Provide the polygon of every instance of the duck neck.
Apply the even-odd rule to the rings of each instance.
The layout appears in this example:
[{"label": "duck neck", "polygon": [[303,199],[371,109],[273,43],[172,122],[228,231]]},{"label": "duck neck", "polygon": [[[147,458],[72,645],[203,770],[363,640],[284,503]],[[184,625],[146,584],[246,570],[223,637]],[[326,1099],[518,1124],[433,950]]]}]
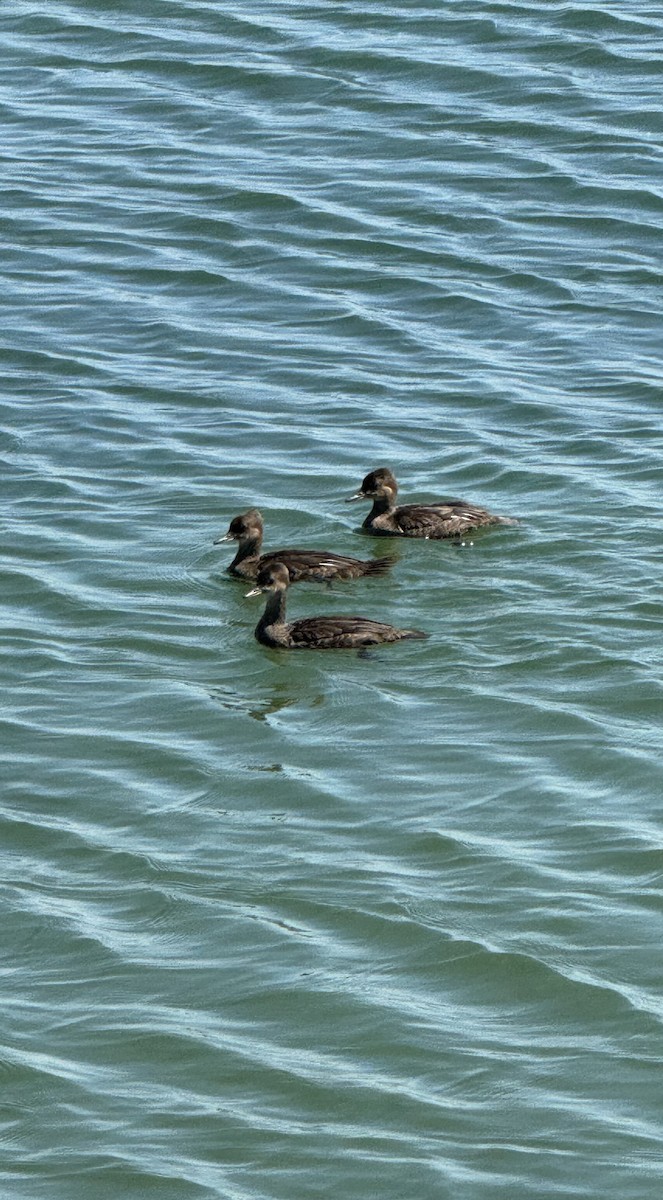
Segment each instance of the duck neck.
[{"label": "duck neck", "polygon": [[275,625],[285,625],[286,609],[286,588],[278,588],[273,591],[269,592],[263,614],[256,628],[256,637],[261,641],[267,641],[269,645],[274,643],[275,638],[268,638],[266,631]]},{"label": "duck neck", "polygon": [[252,535],[252,536],[240,539],[236,554],[228,569],[232,571],[248,560],[259,558],[263,538],[259,535]]},{"label": "duck neck", "polygon": [[372,508],[364,524],[370,524],[378,517],[391,512],[395,507],[395,498],[392,492],[386,491],[374,497]]}]

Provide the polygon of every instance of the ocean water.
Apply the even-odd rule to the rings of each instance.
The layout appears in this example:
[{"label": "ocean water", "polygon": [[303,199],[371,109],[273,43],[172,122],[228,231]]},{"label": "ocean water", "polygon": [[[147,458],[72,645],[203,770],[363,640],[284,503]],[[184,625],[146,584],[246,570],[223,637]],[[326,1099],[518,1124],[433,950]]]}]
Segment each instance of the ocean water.
[{"label": "ocean water", "polygon": [[[0,13],[3,271],[0,441],[5,515],[2,554],[0,1193],[9,1200],[533,1200],[659,1200],[663,1178],[661,631],[663,12],[649,3],[326,0],[141,0],[8,0]],[[262,605],[224,571],[233,549],[212,544],[234,515],[255,504],[264,513],[267,549],[290,544],[395,559],[390,578],[292,589],[288,613],[353,612],[426,629],[429,640],[384,647],[373,654],[268,652],[252,636]],[[522,521],[454,544],[368,538],[358,530],[366,508],[344,503],[370,468],[394,469],[404,499],[459,495]]]}]

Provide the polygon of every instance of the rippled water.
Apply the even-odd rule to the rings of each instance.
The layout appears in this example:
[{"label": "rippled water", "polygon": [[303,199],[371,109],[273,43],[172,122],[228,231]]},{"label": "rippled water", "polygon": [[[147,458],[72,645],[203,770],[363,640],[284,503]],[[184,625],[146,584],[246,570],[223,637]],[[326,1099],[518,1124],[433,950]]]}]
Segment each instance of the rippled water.
[{"label": "rippled water", "polygon": [[[2,883],[2,1195],[33,1200],[308,1200],[312,1197],[449,1200],[659,1199],[662,1173],[661,829],[661,284],[663,15],[648,3],[294,2],[11,0],[0,12],[4,262],[0,439],[6,509],[2,571],[4,784],[0,800]],[[431,640],[386,647],[367,660],[345,653],[293,655],[261,649],[251,634],[262,606],[223,571],[233,551],[211,544],[235,513],[257,504],[266,518],[266,546],[309,545],[372,557],[386,545],[356,533],[365,511],[343,503],[369,469],[387,463],[397,472],[404,498],[457,494],[523,521],[465,544],[392,541],[393,577],[332,587],[298,585],[289,598],[290,613],[357,612],[429,630]]]}]

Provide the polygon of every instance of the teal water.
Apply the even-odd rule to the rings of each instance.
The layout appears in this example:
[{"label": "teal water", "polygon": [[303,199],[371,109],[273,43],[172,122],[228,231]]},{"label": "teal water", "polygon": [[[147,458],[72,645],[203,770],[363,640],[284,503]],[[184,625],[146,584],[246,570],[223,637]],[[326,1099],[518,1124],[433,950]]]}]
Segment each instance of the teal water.
[{"label": "teal water", "polygon": [[[3,486],[2,653],[0,1192],[10,1200],[366,1200],[659,1200],[663,1170],[661,628],[663,14],[648,3],[325,2],[10,0],[0,12],[3,272],[1,448]],[[427,629],[431,639],[386,647],[373,656],[268,652],[252,638],[261,605],[223,572],[233,550],[211,545],[235,514],[257,504],[266,518],[266,546],[307,545],[372,557],[386,545],[356,532],[366,510],[343,503],[371,467],[394,468],[405,500],[456,494],[523,521],[466,545],[391,541],[392,578],[292,590],[289,613],[354,612]]]}]

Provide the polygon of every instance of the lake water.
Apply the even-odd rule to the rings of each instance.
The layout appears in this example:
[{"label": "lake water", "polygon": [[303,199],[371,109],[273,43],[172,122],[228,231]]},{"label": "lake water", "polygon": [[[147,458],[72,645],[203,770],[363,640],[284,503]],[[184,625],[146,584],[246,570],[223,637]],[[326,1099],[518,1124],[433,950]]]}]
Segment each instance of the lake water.
[{"label": "lake water", "polygon": [[[0,435],[5,513],[2,566],[4,784],[0,793],[2,964],[0,1192],[10,1200],[569,1200],[660,1200],[663,1174],[662,644],[663,12],[644,0],[621,5],[464,0],[226,0],[7,0],[2,12],[3,391]],[[264,650],[252,636],[262,605],[224,572],[233,548],[211,545],[234,515],[255,504],[265,515],[266,549],[290,544],[396,559],[391,578],[293,588],[288,613],[353,612],[426,629],[431,638],[383,648],[366,660],[345,652],[294,654]],[[370,468],[394,469],[404,499],[457,495],[522,520],[520,526],[476,535],[467,545],[360,537],[366,506],[344,504]]]}]

